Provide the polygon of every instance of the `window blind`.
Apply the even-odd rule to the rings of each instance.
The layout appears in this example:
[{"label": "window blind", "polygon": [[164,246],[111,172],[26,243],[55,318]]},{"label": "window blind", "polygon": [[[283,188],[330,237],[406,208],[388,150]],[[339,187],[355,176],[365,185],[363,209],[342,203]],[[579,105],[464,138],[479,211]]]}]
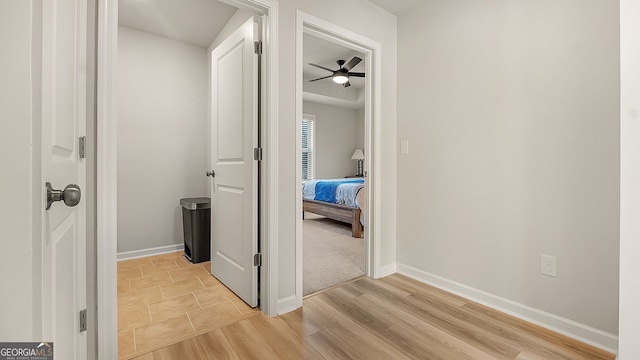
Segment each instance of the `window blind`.
[{"label": "window blind", "polygon": [[302,121],[302,180],[306,180],[313,179],[314,175],[314,158],[313,154],[314,148],[314,120],[304,119]]}]

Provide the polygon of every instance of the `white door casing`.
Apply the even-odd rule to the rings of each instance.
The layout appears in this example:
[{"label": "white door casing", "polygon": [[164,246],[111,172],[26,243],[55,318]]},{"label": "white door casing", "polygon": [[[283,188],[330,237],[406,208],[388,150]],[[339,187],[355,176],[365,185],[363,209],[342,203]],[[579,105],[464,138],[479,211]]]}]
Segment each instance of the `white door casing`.
[{"label": "white door casing", "polygon": [[[96,168],[97,196],[100,200],[97,204],[96,250],[97,254],[97,320],[100,324],[100,330],[97,335],[99,359],[111,359],[117,357],[116,271],[117,207],[117,117],[115,82],[116,76],[118,24],[118,1],[98,1],[97,37],[96,100],[96,127],[97,137],[102,141],[96,142]],[[279,124],[278,91],[279,87],[278,38],[279,0],[219,0],[262,16],[264,28],[264,83],[265,87],[263,109],[264,113],[265,149],[263,181],[265,185],[265,197],[262,205],[266,211],[262,211],[263,246],[262,250],[265,255],[262,268],[261,299],[261,309],[268,316],[277,316],[280,311],[278,288],[278,243],[279,223],[278,218],[279,200],[277,195],[278,187],[278,160],[277,151]]]},{"label": "white door casing", "polygon": [[258,29],[256,19],[251,18],[211,52],[212,73],[211,124],[211,168],[215,173],[211,180],[211,273],[252,307],[257,307],[258,298],[258,269],[254,264],[254,256],[257,252],[258,238],[258,163],[254,158],[254,150],[258,143],[258,55],[254,53],[254,41],[257,41]]},{"label": "white door casing", "polygon": [[[78,139],[85,134],[86,120],[86,32],[87,8],[86,0],[50,0],[43,2],[42,65],[42,178],[57,190],[62,190],[69,184],[77,184],[82,192],[85,188],[85,162],[80,158]],[[80,333],[80,311],[86,307],[86,242],[86,220],[84,199],[76,207],[68,207],[62,202],[53,203],[50,210],[46,210],[46,197],[42,202],[43,229],[42,240],[42,273],[34,275],[41,284],[42,294],[42,341],[52,341],[54,345],[54,357],[61,359],[82,359],[86,357],[86,332]]]},{"label": "white door casing", "polygon": [[[307,33],[319,38],[335,43],[359,52],[365,55],[365,106],[365,141],[364,145],[365,155],[364,171],[366,175],[365,198],[366,205],[364,212],[366,230],[364,235],[365,239],[365,275],[374,278],[382,277],[395,272],[395,263],[385,266],[381,266],[381,241],[378,236],[381,232],[381,213],[377,204],[382,195],[381,180],[381,126],[382,122],[381,101],[382,86],[380,82],[382,70],[381,66],[382,50],[381,43],[334,24],[301,11],[297,11],[296,32],[296,62],[298,70],[296,72],[296,118],[301,120],[303,105],[303,77],[302,73],[303,61],[303,34]],[[296,232],[295,236],[296,250],[296,286],[295,307],[302,307],[303,295],[302,240],[302,191],[296,191]],[[296,121],[296,184],[296,188],[300,189],[302,185],[301,164],[301,123]]]}]

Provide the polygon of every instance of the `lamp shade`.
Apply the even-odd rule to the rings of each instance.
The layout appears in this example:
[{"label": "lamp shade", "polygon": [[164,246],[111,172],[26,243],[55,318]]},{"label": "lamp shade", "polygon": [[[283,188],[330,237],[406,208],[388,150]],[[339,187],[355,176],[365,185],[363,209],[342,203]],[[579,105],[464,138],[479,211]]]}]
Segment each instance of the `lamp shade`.
[{"label": "lamp shade", "polygon": [[355,150],[351,158],[353,160],[363,160],[364,158],[363,150],[358,148],[358,149]]}]

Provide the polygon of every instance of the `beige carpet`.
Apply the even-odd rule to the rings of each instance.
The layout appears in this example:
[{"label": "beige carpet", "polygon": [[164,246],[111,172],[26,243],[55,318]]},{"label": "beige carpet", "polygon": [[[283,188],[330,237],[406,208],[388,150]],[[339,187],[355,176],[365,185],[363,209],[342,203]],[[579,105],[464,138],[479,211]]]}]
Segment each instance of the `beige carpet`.
[{"label": "beige carpet", "polygon": [[364,275],[364,238],[352,238],[351,233],[351,225],[335,221],[324,217],[309,213],[305,213],[305,219],[303,223],[303,295],[308,295],[346,281]]}]

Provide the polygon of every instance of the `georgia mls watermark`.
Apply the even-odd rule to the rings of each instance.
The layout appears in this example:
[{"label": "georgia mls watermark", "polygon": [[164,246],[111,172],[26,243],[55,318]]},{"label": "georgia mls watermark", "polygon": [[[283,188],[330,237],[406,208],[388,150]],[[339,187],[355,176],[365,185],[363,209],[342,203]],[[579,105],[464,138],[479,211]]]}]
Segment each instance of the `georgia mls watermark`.
[{"label": "georgia mls watermark", "polygon": [[0,360],[53,360],[53,342],[19,342],[15,343],[5,342],[0,342]]}]

